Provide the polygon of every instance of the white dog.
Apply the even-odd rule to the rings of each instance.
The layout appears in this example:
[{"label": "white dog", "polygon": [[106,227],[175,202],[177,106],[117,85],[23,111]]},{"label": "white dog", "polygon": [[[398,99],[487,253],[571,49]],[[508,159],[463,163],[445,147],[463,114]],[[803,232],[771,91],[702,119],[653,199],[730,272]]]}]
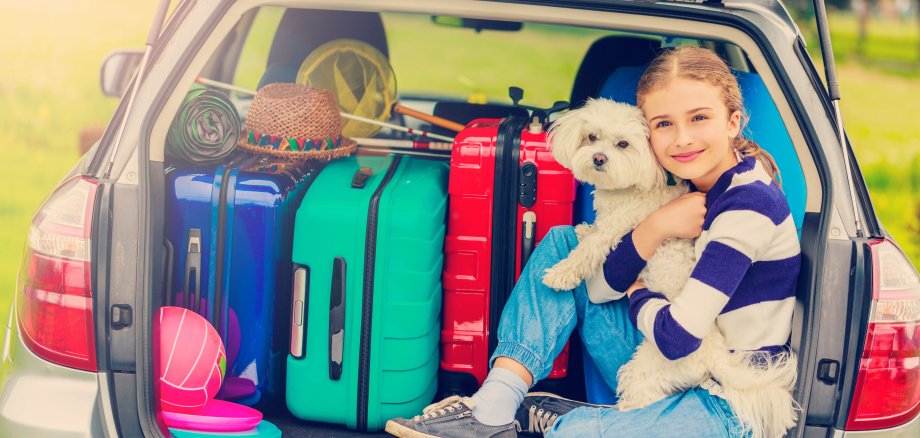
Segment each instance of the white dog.
[{"label": "white dog", "polygon": [[[602,274],[602,266],[609,253],[627,233],[658,208],[688,191],[686,183],[667,185],[665,172],[658,163],[648,142],[648,127],[641,110],[636,107],[604,99],[589,99],[583,107],[567,112],[554,123],[549,133],[553,156],[560,164],[572,171],[576,179],[593,184],[596,219],[593,225],[580,224],[574,228],[580,242],[565,259],[546,271],[542,282],[555,290],[571,290],[581,282]],[[730,352],[719,329],[713,323],[713,329],[703,340],[698,350],[686,357],[673,361],[665,358],[652,341],[644,340],[630,361],[619,370],[617,377],[618,410],[629,410],[643,407],[683,390],[702,385],[728,400],[738,418],[754,437],[780,436],[789,428],[795,425],[796,411],[791,389],[796,377],[796,364],[792,357],[761,367],[753,367],[751,354]],[[681,292],[695,264],[696,257],[693,239],[667,239],[656,251],[639,277],[649,289],[661,293],[671,301]],[[589,295],[593,303],[607,302],[618,297],[600,295],[589,287]]]}]

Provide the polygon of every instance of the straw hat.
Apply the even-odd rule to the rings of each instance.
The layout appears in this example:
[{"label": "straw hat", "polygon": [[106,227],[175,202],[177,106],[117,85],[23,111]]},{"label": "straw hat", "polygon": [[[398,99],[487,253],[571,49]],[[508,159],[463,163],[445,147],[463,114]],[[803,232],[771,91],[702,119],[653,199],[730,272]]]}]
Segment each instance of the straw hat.
[{"label": "straw hat", "polygon": [[290,83],[274,83],[261,87],[251,103],[239,144],[241,148],[254,153],[270,155],[275,157],[300,160],[315,159],[326,160],[350,155],[356,149],[356,141],[342,135],[343,122],[333,94],[328,91]]}]

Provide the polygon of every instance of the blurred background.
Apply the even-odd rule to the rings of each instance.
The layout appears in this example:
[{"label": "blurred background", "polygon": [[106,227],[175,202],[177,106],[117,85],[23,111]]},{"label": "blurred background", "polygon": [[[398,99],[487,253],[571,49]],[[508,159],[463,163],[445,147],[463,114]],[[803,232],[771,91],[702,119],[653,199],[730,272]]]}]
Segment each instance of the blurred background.
[{"label": "blurred background", "polygon": [[[142,48],[157,3],[152,0],[36,0],[14,2],[0,1],[0,15],[6,19],[0,29],[0,146],[0,314],[4,318],[14,289],[20,259],[32,213],[89,146],[99,137],[118,100],[103,96],[99,85],[99,67],[107,54],[119,48]],[[920,263],[920,113],[920,0],[828,0],[832,38],[840,79],[844,120],[879,218],[918,267]],[[786,3],[807,39],[812,58],[821,64],[811,0],[791,0]]]}]

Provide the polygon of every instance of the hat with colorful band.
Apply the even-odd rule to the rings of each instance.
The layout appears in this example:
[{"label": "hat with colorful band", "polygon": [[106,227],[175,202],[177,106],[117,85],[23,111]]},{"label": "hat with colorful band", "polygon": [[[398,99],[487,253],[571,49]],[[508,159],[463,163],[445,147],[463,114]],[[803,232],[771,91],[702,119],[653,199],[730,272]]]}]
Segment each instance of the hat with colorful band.
[{"label": "hat with colorful band", "polygon": [[328,91],[290,83],[272,83],[261,88],[253,99],[239,143],[240,147],[254,153],[289,159],[313,159],[326,160],[350,155],[356,149],[356,141],[342,135],[343,122],[333,94]]}]

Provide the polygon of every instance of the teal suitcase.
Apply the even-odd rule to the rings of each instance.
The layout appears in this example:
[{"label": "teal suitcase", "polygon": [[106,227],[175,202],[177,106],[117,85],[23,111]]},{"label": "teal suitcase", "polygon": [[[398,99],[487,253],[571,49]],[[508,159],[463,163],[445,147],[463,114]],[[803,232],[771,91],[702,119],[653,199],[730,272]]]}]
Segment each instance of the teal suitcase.
[{"label": "teal suitcase", "polygon": [[416,415],[433,400],[437,387],[443,248],[447,202],[448,165],[444,162],[397,155],[382,157],[352,157],[333,161],[321,171],[305,196],[296,216],[293,255],[294,266],[290,354],[287,359],[286,404],[297,418],[339,424],[361,431],[379,431],[390,418]]}]

